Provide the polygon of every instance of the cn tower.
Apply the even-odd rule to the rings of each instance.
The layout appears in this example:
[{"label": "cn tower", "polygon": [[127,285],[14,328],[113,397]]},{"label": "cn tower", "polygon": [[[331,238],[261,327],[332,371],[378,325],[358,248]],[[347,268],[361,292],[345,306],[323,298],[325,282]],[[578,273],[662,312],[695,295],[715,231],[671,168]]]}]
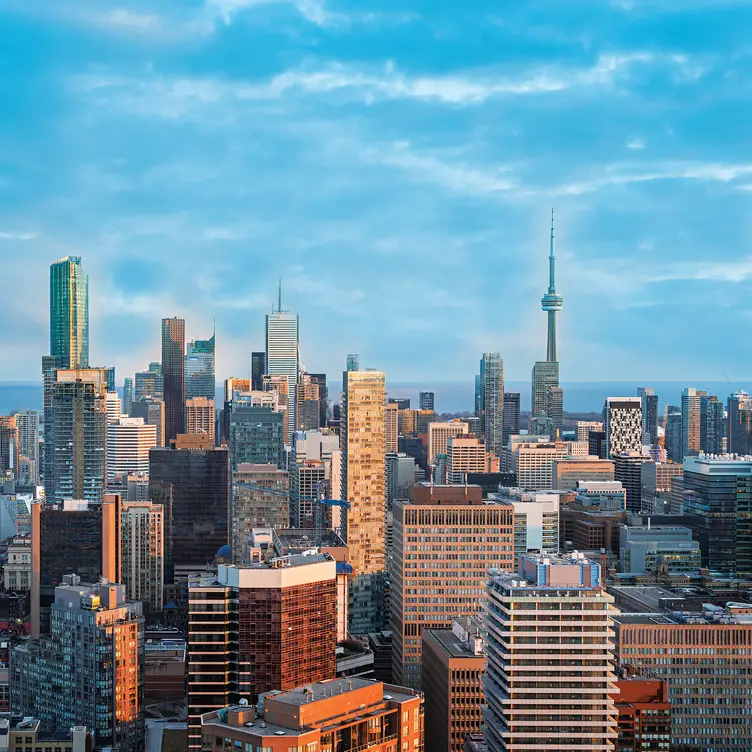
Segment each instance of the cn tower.
[{"label": "cn tower", "polygon": [[554,227],[554,211],[552,208],[552,215],[550,241],[549,266],[549,284],[548,289],[541,301],[542,310],[548,313],[547,350],[547,362],[553,362],[557,361],[556,315],[563,307],[563,296],[556,294],[555,283]]}]

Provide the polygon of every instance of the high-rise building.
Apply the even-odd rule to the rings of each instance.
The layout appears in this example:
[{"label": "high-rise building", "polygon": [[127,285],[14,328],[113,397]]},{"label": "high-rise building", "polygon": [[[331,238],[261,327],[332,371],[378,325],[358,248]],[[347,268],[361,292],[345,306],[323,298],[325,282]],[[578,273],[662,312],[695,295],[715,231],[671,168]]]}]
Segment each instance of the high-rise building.
[{"label": "high-rise building", "polygon": [[57,367],[65,369],[87,369],[89,365],[89,322],[88,277],[81,264],[81,257],[70,256],[53,263],[50,268],[50,356],[56,359]]},{"label": "high-rise building", "polygon": [[4,479],[9,474],[14,477],[18,477],[19,463],[19,451],[18,434],[16,416],[0,416],[0,478]]},{"label": "high-rise building", "polygon": [[428,462],[432,465],[437,455],[445,455],[447,452],[447,443],[450,437],[464,436],[468,434],[468,428],[467,424],[458,420],[447,422],[433,422],[428,425]]},{"label": "high-rise building", "polygon": [[506,491],[489,495],[489,499],[498,503],[510,505],[513,509],[514,529],[514,562],[521,554],[534,553],[559,553],[559,512],[560,502],[559,495],[554,493],[524,492],[520,489],[507,489]]},{"label": "high-rise building", "polygon": [[145,424],[142,418],[127,418],[121,418],[116,422],[107,425],[107,476],[108,482],[112,482],[115,478],[139,473],[148,475],[149,469],[149,453],[151,449],[157,446],[157,428],[153,425]]},{"label": "high-rise building", "polygon": [[319,427],[325,428],[328,424],[329,410],[328,411],[329,406],[327,380],[327,375],[319,373],[320,374],[309,374],[312,382],[318,385],[319,393],[320,412],[319,419]]},{"label": "high-rise building", "polygon": [[404,453],[396,452],[388,452],[386,456],[386,487],[387,509],[392,510],[396,500],[406,500],[410,498],[410,490],[415,481],[416,464],[414,458]]},{"label": "high-rise building", "polygon": [[236,470],[241,463],[262,464],[273,464],[279,467],[283,467],[284,431],[284,415],[268,406],[254,407],[233,406],[230,417],[229,434],[229,444],[232,471]]},{"label": "high-rise building", "polygon": [[393,675],[396,682],[415,688],[421,688],[421,632],[423,628],[450,629],[452,617],[475,615],[481,606],[484,587],[489,568],[510,569],[513,565],[513,513],[511,505],[484,502],[480,486],[434,486],[424,482],[413,487],[411,500],[396,502],[394,508],[394,536],[390,599],[393,640]]},{"label": "high-rise building", "polygon": [[346,361],[346,371],[360,371],[360,354],[348,354]]},{"label": "high-rise building", "polygon": [[698,455],[701,450],[701,401],[703,397],[707,397],[707,392],[699,391],[693,388],[683,388],[681,397],[682,423],[682,457]]},{"label": "high-rise building", "polygon": [[123,385],[123,413],[127,416],[131,416],[131,406],[134,399],[134,382],[132,377],[125,377]]},{"label": "high-rise building", "polygon": [[610,458],[613,454],[631,452],[642,452],[642,414],[641,397],[607,397],[604,406],[604,415],[606,450],[606,458]]},{"label": "high-rise building", "polygon": [[578,481],[614,481],[614,464],[612,460],[604,460],[589,455],[584,457],[566,457],[554,460],[552,471],[552,488],[559,490],[570,490],[575,488]]},{"label": "high-rise building", "polygon": [[[400,398],[388,397],[388,403],[397,405],[398,411],[406,410],[410,410],[411,403],[409,398]],[[359,370],[358,368],[353,370]],[[352,370],[351,368],[347,370]]]},{"label": "high-rise building", "polygon": [[702,396],[700,402],[700,445],[702,453],[719,454],[724,451],[723,443],[724,431],[724,406],[717,396]]},{"label": "high-rise building", "polygon": [[511,455],[511,466],[506,471],[516,473],[518,487],[527,490],[548,490],[553,488],[553,468],[554,460],[562,459],[571,455],[571,442],[556,441],[552,442],[536,441],[515,443]]},{"label": "high-rise building", "polygon": [[[311,751],[335,749],[339,752],[359,752],[367,748],[371,752],[393,752],[397,750],[423,750],[423,698],[421,693],[353,675],[350,679],[334,679],[296,688],[290,691],[264,697],[263,714],[257,717],[254,709],[244,704],[204,714],[200,717],[201,727],[196,733],[199,749],[203,736],[205,752],[223,752],[225,743],[236,749],[284,752],[291,749]],[[355,712],[355,708],[370,708],[367,716]]]},{"label": "high-rise building", "polygon": [[642,415],[642,421],[643,443],[650,445],[654,445],[658,443],[658,397],[650,387],[638,387],[638,395],[641,399]]},{"label": "high-rise building", "polygon": [[50,391],[51,402],[50,406],[51,424],[45,425],[45,453],[50,461],[46,467],[45,488],[47,501],[61,503],[66,499],[84,499],[94,502],[100,501],[105,487],[107,460],[106,452],[107,430],[106,395],[106,369],[92,369],[68,370],[58,369]]},{"label": "high-rise building", "polygon": [[143,694],[144,628],[141,603],[126,600],[124,586],[112,583],[85,584],[78,575],[66,575],[55,591],[51,612],[51,635],[19,643],[12,651],[10,686],[12,712],[39,718],[43,733],[61,735],[75,726],[85,726],[92,731],[94,746],[99,749],[108,747],[126,752],[142,752],[145,747],[145,732]]},{"label": "high-rise building", "polygon": [[173,582],[178,569],[188,567],[202,567],[213,561],[218,550],[229,543],[230,495],[230,482],[229,453],[226,447],[215,447],[208,438],[200,435],[179,435],[173,448],[155,448],[150,451],[150,471],[149,486],[152,501],[163,505],[165,512],[165,577],[167,582]]},{"label": "high-rise building", "polygon": [[386,392],[384,372],[347,370],[344,375],[345,387],[343,394],[341,435],[343,495],[351,505],[347,518],[347,539],[350,561],[356,573],[351,583],[350,629],[353,634],[367,634],[384,628],[386,616],[384,612],[385,590],[385,443],[384,439]]},{"label": "high-rise building", "polygon": [[692,527],[694,538],[700,542],[703,567],[707,567],[713,574],[743,578],[752,578],[752,457],[723,456],[685,457],[683,488],[683,524]]},{"label": "high-rise building", "polygon": [[291,437],[296,427],[296,390],[298,381],[299,365],[299,320],[298,315],[282,309],[281,288],[280,282],[278,305],[276,309],[266,316],[266,373],[270,375],[281,375],[287,377],[288,385],[288,432]]},{"label": "high-rise building", "polygon": [[102,503],[95,504],[84,501],[67,500],[63,504],[33,503],[31,507],[31,632],[33,637],[49,630],[50,605],[54,599],[55,588],[60,582],[64,573],[74,571],[94,581],[104,576],[112,582],[120,581],[120,553],[119,549],[121,504],[119,495],[107,495]]},{"label": "high-rise building", "polygon": [[752,454],[752,399],[746,392],[740,391],[729,396],[727,403],[727,418],[728,422],[727,429],[728,444],[727,448],[729,453],[744,455]]},{"label": "high-rise building", "polygon": [[178,318],[162,319],[162,370],[165,410],[165,441],[166,445],[178,435],[185,433],[184,423],[185,417],[185,387],[184,364],[185,338],[185,320]]},{"label": "high-rise building", "polygon": [[122,578],[128,600],[143,602],[145,610],[155,615],[161,613],[164,601],[164,507],[160,504],[154,504],[149,501],[125,501],[122,505],[120,549]]},{"label": "high-rise building", "polygon": [[577,441],[582,442],[589,442],[589,435],[591,431],[598,432],[603,431],[603,423],[599,421],[577,421]]},{"label": "high-rise building", "polygon": [[612,457],[614,464],[614,480],[621,482],[626,492],[626,507],[627,511],[640,513],[642,506],[642,465],[651,462],[650,458],[638,452],[613,453]]},{"label": "high-rise building", "polygon": [[118,421],[122,416],[123,413],[122,408],[122,403],[116,391],[107,391],[105,397],[105,401],[108,424]]},{"label": "high-rise building", "polygon": [[668,700],[668,687],[666,681],[636,676],[618,680],[616,685],[619,692],[615,697],[618,714],[618,732],[617,751],[622,752],[655,752],[669,749],[671,741],[671,705]]},{"label": "high-rise building", "polygon": [[156,446],[165,446],[165,407],[164,403],[161,399],[147,398],[133,402],[131,406],[131,417],[136,418],[141,418],[145,424],[156,426]]},{"label": "high-rise building", "polygon": [[398,451],[399,435],[399,413],[397,404],[392,402],[388,402],[385,407],[385,452],[389,453]]},{"label": "high-rise building", "polygon": [[434,411],[434,392],[430,391],[420,391],[419,394],[419,410],[425,410]]},{"label": "high-rise building", "polygon": [[151,362],[149,366],[148,370],[135,373],[135,380],[134,400],[153,399],[160,400],[164,400],[164,380],[161,362]]},{"label": "high-rise building", "polygon": [[251,383],[249,388],[255,391],[259,391],[262,389],[261,382],[263,376],[266,372],[266,352],[251,352]]},{"label": "high-rise building", "polygon": [[253,528],[274,528],[278,529],[290,527],[289,473],[271,464],[259,464],[241,463],[232,474],[232,491],[233,495],[231,529],[232,562],[237,564],[245,563],[245,551]]},{"label": "high-rise building", "polygon": [[298,431],[310,431],[317,430],[320,426],[320,396],[318,383],[313,380],[310,374],[301,372],[299,377],[296,395],[296,404],[297,414],[296,425]]},{"label": "high-rise building", "polygon": [[485,659],[480,621],[474,617],[452,618],[451,629],[423,629],[422,637],[423,684],[425,697],[425,727],[426,749],[453,752],[463,752],[465,735],[481,732],[483,719],[482,710],[484,704],[482,676],[485,670]]},{"label": "high-rise building", "polygon": [[503,419],[503,433],[502,438],[503,446],[506,446],[511,435],[519,434],[520,430],[520,398],[521,396],[519,392],[504,392]]},{"label": "high-rise building", "polygon": [[283,443],[288,446],[291,441],[293,433],[290,431],[289,412],[291,408],[290,397],[290,387],[288,377],[289,376],[279,374],[275,375],[263,375],[262,382],[263,391],[267,393],[275,395],[274,409],[283,414]]},{"label": "high-rise building", "polygon": [[500,457],[503,444],[504,377],[502,359],[498,353],[484,353],[481,362],[481,370],[483,374],[483,391],[484,403],[483,407],[484,419],[484,437],[487,450]]},{"label": "high-rise building", "polygon": [[668,405],[666,410],[665,421],[665,436],[664,441],[667,458],[670,462],[683,463],[682,442],[682,418],[681,409],[677,406]]},{"label": "high-rise building", "polygon": [[285,691],[302,685],[333,678],[336,672],[336,562],[327,554],[316,553],[309,555],[294,555],[271,560],[248,568],[220,565],[216,576],[189,583],[188,679],[189,749],[202,749],[199,714],[215,710],[242,697],[255,704],[262,693],[278,690]]},{"label": "high-rise building", "polygon": [[446,457],[446,483],[451,484],[465,484],[470,473],[485,473],[487,468],[487,454],[485,446],[481,440],[475,436],[463,436],[449,437],[447,444]]},{"label": "high-rise building", "polygon": [[193,340],[187,344],[186,353],[184,357],[185,399],[202,398],[214,401],[216,389],[215,376],[215,334],[209,340]]},{"label": "high-rise building", "polygon": [[34,471],[33,481],[37,485],[40,481],[41,466],[40,463],[40,417],[38,412],[33,410],[25,410],[15,414],[18,437],[18,452],[20,457],[26,457],[33,463]]},{"label": "high-rise building", "polygon": [[214,399],[209,399],[205,397],[195,397],[186,399],[185,408],[185,432],[188,434],[206,434],[214,443],[215,437],[215,414]]},{"label": "high-rise building", "polygon": [[[548,411],[549,404],[552,400],[549,396],[549,389],[559,386],[559,365],[558,361],[535,361],[532,372],[532,410],[531,415],[534,420],[538,418],[549,418]],[[553,426],[554,429],[560,426]]]},{"label": "high-rise building", "polygon": [[613,639],[613,598],[602,589],[600,566],[577,555],[570,558],[524,555],[519,558],[518,572],[491,574],[488,582],[485,619],[487,670],[485,676],[486,736],[489,752],[528,750],[538,747],[549,750],[596,750],[612,752],[617,735]]}]

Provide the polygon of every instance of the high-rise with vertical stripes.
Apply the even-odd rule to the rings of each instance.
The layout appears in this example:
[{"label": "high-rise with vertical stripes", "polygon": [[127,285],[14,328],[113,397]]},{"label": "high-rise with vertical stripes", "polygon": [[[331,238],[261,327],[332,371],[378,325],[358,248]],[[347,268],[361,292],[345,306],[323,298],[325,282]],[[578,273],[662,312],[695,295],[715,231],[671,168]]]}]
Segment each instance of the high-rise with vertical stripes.
[{"label": "high-rise with vertical stripes", "polygon": [[176,318],[162,319],[162,367],[165,413],[165,441],[166,445],[178,435],[185,433],[185,380],[184,375],[185,327],[185,319]]}]

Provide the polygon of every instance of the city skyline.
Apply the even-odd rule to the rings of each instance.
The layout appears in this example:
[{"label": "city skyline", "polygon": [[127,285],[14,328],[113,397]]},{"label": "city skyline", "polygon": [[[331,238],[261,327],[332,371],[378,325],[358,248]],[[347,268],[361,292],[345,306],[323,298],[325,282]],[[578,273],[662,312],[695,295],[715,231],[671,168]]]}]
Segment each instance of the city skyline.
[{"label": "city skyline", "polygon": [[[749,246],[744,229],[752,165],[741,127],[749,106],[739,86],[749,68],[744,29],[751,7],[668,0],[505,8],[501,18],[491,3],[439,11],[417,0],[407,0],[377,14],[363,2],[193,2],[52,4],[8,3],[1,18],[18,56],[2,134],[19,158],[0,185],[0,257],[13,259],[6,282],[16,290],[43,276],[51,260],[70,254],[84,256],[91,281],[91,353],[128,374],[157,357],[157,320],[173,314],[191,321],[188,338],[208,333],[215,315],[222,338],[217,373],[244,375],[249,351],[262,349],[263,323],[281,273],[290,305],[301,317],[302,358],[311,371],[335,374],[345,352],[357,352],[396,380],[416,380],[441,368],[450,380],[468,377],[480,352],[501,351],[510,381],[525,379],[531,363],[544,358],[545,324],[537,305],[546,274],[547,214],[557,208],[558,291],[568,302],[559,326],[561,381],[614,379],[739,378],[746,363],[729,338],[739,315],[748,316]],[[24,306],[20,296],[11,300],[0,328],[0,341],[19,335],[4,379],[35,380],[47,330],[42,306]],[[518,316],[479,316],[473,327],[455,327],[474,310],[491,310],[502,299]],[[64,48],[42,43],[60,28],[72,42]],[[265,54],[248,56],[248,43]],[[383,307],[386,299],[410,303]]]}]

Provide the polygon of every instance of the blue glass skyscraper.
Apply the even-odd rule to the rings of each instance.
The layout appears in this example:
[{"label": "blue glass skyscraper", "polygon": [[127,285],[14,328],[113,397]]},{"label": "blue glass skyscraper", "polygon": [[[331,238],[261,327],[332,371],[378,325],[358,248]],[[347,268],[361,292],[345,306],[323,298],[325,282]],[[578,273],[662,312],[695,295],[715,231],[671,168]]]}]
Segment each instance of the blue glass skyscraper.
[{"label": "blue glass skyscraper", "polygon": [[88,276],[81,266],[81,258],[72,256],[61,259],[50,266],[50,355],[56,358],[57,368],[89,368],[89,327]]}]

